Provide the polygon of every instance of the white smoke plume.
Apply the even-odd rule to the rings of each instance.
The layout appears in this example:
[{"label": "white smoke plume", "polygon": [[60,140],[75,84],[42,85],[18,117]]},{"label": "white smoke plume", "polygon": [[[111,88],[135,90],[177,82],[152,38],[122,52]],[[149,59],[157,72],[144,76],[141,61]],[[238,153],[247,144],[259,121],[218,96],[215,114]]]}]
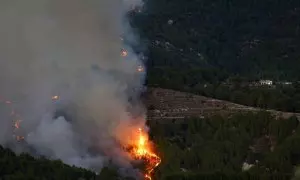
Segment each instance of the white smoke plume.
[{"label": "white smoke plume", "polygon": [[[0,5],[0,95],[9,99],[14,102],[14,106],[23,119],[20,130],[24,135],[26,142],[39,154],[56,159],[61,159],[66,163],[92,169],[99,170],[109,158],[125,167],[130,166],[126,156],[118,144],[127,141],[126,134],[140,126],[144,126],[144,118],[134,119],[128,109],[132,109],[128,99],[137,93],[143,82],[143,74],[136,71],[137,67],[143,64],[130,48],[120,40],[120,35],[131,37],[130,41],[134,43],[134,37],[125,16],[133,7],[143,5],[140,0],[5,0],[1,0]],[[12,128],[11,122],[1,110],[0,131],[0,143],[4,145],[15,141],[11,136]],[[124,58],[120,57],[120,50],[124,47],[128,49],[128,56]],[[53,95],[60,96],[56,101],[50,100]]]}]

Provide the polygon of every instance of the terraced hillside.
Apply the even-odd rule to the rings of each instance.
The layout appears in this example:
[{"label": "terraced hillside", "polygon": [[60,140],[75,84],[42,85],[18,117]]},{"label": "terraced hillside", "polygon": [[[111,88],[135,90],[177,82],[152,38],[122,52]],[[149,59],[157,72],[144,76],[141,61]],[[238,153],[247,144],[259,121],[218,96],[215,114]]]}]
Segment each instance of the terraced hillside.
[{"label": "terraced hillside", "polygon": [[[216,113],[220,113],[225,115],[229,115],[234,113],[239,112],[260,111],[261,109],[245,106],[225,101],[209,98],[203,96],[199,96],[194,94],[181,92],[167,89],[157,88],[149,88],[145,96],[145,103],[147,107],[148,111],[148,119],[180,119],[188,117],[198,117],[202,118]],[[300,120],[300,113],[295,113],[283,112],[271,110],[266,110],[272,113],[278,117],[288,118],[294,115]]]}]

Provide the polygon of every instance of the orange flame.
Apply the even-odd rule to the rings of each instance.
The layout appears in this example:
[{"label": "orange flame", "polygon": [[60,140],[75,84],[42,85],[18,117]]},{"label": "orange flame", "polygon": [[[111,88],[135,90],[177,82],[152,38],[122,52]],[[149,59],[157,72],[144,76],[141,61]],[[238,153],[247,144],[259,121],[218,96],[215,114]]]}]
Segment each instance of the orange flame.
[{"label": "orange flame", "polygon": [[130,153],[133,158],[140,160],[145,160],[146,164],[145,175],[144,174],[145,179],[147,179],[152,180],[151,175],[153,171],[161,162],[161,160],[159,156],[155,154],[151,148],[149,143],[148,136],[145,132],[144,133],[140,127],[138,130],[138,134],[137,138],[135,142],[132,146],[133,146],[133,148]]}]

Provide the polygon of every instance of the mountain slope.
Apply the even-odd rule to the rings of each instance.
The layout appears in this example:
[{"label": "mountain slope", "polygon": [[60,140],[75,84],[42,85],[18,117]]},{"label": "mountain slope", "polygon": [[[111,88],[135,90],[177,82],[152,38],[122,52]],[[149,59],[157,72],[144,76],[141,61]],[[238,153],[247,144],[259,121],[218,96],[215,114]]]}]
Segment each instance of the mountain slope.
[{"label": "mountain slope", "polygon": [[[178,74],[189,72],[192,70],[197,73],[198,81],[202,81],[211,82],[211,80],[221,80],[231,75],[238,74],[249,77],[282,79],[291,81],[300,79],[300,75],[298,70],[300,53],[299,55],[300,46],[299,42],[300,34],[300,2],[296,0],[265,0],[261,1],[253,0],[247,0],[242,2],[237,0],[223,1],[225,0],[197,0],[183,1],[177,0],[173,1],[167,0],[152,0],[146,2],[144,11],[136,16],[132,23],[140,30],[141,37],[149,41],[149,60],[148,67],[152,70],[158,73],[168,74],[169,72],[160,71],[160,68],[176,69]],[[208,74],[207,70],[216,72],[218,74]]]},{"label": "mountain slope", "polygon": [[[262,108],[293,112],[300,112],[300,94],[299,87],[300,73],[299,69],[300,65],[300,0],[247,0],[243,1],[235,0],[192,0],[188,1],[174,0],[147,0],[143,11],[132,14],[132,24],[140,34],[142,41],[148,46],[146,54],[147,59],[147,86],[166,88],[195,93],[240,104]],[[268,79],[279,84],[276,88],[249,86],[264,79]],[[292,86],[281,86],[283,84],[292,82]]]}]

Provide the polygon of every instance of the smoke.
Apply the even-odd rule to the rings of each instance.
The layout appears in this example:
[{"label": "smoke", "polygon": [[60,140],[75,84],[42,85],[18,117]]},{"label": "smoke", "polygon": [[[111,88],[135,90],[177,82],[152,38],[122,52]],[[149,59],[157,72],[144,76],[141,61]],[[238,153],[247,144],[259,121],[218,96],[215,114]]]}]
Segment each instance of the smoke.
[{"label": "smoke", "polygon": [[[60,158],[66,163],[96,170],[100,170],[103,165],[110,159],[124,167],[130,167],[129,162],[120,145],[128,140],[126,134],[145,124],[143,118],[135,119],[128,110],[136,108],[127,100],[138,95],[144,79],[144,74],[136,71],[137,66],[143,65],[133,50],[120,39],[120,35],[126,36],[131,43],[136,43],[136,37],[133,33],[126,18],[126,13],[136,6],[141,6],[142,2],[138,0],[31,0],[24,1],[19,0],[1,0],[0,5],[0,81],[1,85],[0,92],[2,96],[11,99],[14,103],[14,107],[22,117],[21,127],[19,133],[24,134],[27,144],[39,154],[55,159]],[[10,120],[6,117],[5,113],[1,112],[0,130],[1,134],[0,143],[4,145],[15,141],[11,136],[12,129]],[[125,47],[128,51],[128,56],[124,58],[120,57],[120,50]],[[50,99],[53,95],[60,96],[56,101]]]}]

